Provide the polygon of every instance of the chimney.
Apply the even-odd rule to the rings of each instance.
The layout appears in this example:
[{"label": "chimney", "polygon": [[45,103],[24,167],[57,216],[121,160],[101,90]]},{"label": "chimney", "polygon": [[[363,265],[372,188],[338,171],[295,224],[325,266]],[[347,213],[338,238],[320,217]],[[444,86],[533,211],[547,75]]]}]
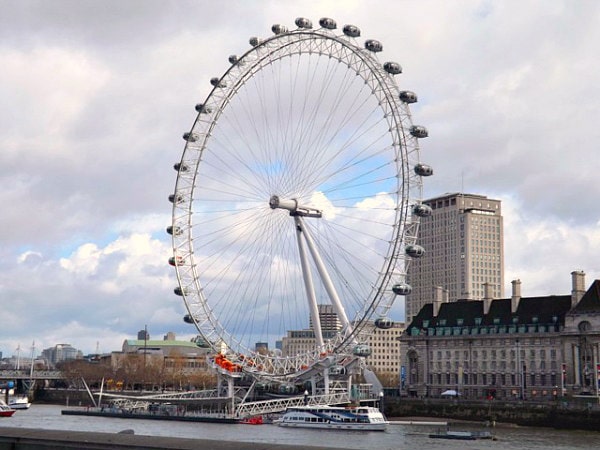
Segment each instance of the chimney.
[{"label": "chimney", "polygon": [[572,308],[579,302],[585,293],[585,273],[582,271],[571,271],[572,281],[571,304]]},{"label": "chimney", "polygon": [[487,282],[485,282],[484,284],[483,282],[484,294],[483,302],[484,310],[483,312],[486,316],[489,312],[490,307],[493,299],[493,288],[491,283]]},{"label": "chimney", "polygon": [[444,289],[439,286],[435,286],[434,289],[433,310],[433,316],[436,317],[438,316],[441,305],[445,300]]},{"label": "chimney", "polygon": [[511,310],[511,313],[516,313],[519,302],[521,298],[521,283],[520,279],[516,279],[511,282],[512,284]]}]

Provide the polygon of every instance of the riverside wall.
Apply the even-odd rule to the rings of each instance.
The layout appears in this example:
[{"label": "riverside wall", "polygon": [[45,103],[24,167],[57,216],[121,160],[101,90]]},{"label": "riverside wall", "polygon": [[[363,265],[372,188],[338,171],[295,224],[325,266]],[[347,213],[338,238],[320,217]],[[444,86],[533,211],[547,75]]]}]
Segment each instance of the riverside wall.
[{"label": "riverside wall", "polygon": [[[137,435],[130,433],[105,433],[13,428],[0,427],[0,450],[142,450],[168,450],[172,449],[187,450],[306,450],[306,446],[243,442],[234,442],[200,439],[191,439]],[[311,450],[334,450],[329,447],[310,447]]]},{"label": "riverside wall", "polygon": [[471,401],[459,399],[386,399],[385,408],[386,417],[400,418],[405,417],[419,417],[440,418],[469,421],[483,421],[509,423],[524,426],[547,427],[558,429],[574,429],[592,431],[600,431],[600,407],[596,398],[592,398],[587,401],[579,399],[565,400],[548,403],[536,403],[524,401],[504,402],[494,400],[486,401]]}]

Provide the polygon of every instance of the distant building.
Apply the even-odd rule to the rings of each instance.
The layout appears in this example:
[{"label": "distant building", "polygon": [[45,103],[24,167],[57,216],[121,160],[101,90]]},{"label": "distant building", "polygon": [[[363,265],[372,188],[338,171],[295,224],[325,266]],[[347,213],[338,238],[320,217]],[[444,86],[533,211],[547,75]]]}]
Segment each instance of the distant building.
[{"label": "distant building", "polygon": [[114,352],[113,366],[122,355],[135,354],[145,355],[149,357],[154,357],[164,359],[165,365],[169,366],[169,361],[182,358],[186,360],[185,367],[189,369],[207,369],[206,357],[210,350],[203,339],[197,338],[190,341],[180,341],[176,339],[175,333],[169,332],[164,336],[163,340],[140,339],[134,340],[124,340],[121,353]]},{"label": "distant building", "polygon": [[[333,305],[327,304],[318,304],[318,311],[319,319],[322,331],[326,332],[333,331],[337,332],[342,329],[342,324],[334,310]],[[309,317],[309,328],[313,329],[312,317]]]},{"label": "distant building", "polygon": [[[374,327],[367,343],[370,347],[372,352],[370,356],[366,358],[366,363],[371,369],[379,374],[394,374],[396,375],[400,373],[400,348],[398,344],[398,340],[405,328],[404,323],[395,323],[391,328],[385,329]],[[380,380],[388,387],[392,387],[385,384],[386,380]],[[394,387],[398,385],[396,380]]]},{"label": "distant building", "polygon": [[586,292],[584,272],[572,272],[572,295],[557,295],[534,297],[521,297],[520,280],[513,280],[512,297],[495,299],[490,296],[481,300],[465,299],[448,303],[439,291],[430,302],[424,305],[412,321],[401,338],[401,373],[405,374],[403,386],[406,395],[418,397],[440,396],[446,389],[458,390],[465,398],[517,398],[547,400],[566,395],[598,395],[600,375],[600,280],[595,280]]},{"label": "distant building", "polygon": [[269,353],[269,349],[268,342],[259,342],[255,343],[255,350],[257,353],[265,355]]},{"label": "distant building", "polygon": [[51,366],[55,366],[56,364],[64,361],[78,359],[82,359],[83,355],[81,351],[73,347],[69,344],[58,344],[53,347],[48,348],[43,350],[41,355]]},{"label": "distant building", "polygon": [[491,290],[491,295],[495,298],[503,297],[504,275],[503,227],[503,218],[501,212],[501,201],[490,199],[482,195],[454,193],[425,200],[423,203],[431,208],[432,214],[428,217],[421,217],[418,242],[425,250],[425,254],[421,257],[412,260],[408,270],[407,282],[412,286],[412,293],[406,297],[406,322],[410,322],[424,305],[431,302],[433,291],[436,287],[442,288],[445,295],[450,302],[460,299],[483,299],[486,288]]},{"label": "distant building", "polygon": [[145,329],[143,330],[138,331],[137,335],[137,339],[140,340],[149,340],[150,338],[150,336],[147,330]]},{"label": "distant building", "polygon": [[[299,354],[307,353],[315,349],[316,345],[316,339],[314,330],[310,329],[303,330],[288,330],[286,336],[282,338],[282,356],[295,356]],[[322,331],[323,338],[326,340],[333,338],[337,332],[333,331]]]},{"label": "distant building", "polygon": [[[365,327],[371,331],[366,343],[371,350],[371,354],[365,360],[368,366],[374,371],[380,374],[392,374],[396,379],[400,369],[400,352],[397,340],[404,330],[404,323],[397,323],[388,329],[377,328],[372,321]],[[301,330],[289,330],[286,336],[282,338],[282,356],[294,356],[315,350],[316,342],[315,334],[310,320],[311,329]],[[333,338],[342,327],[331,305],[319,305],[319,314],[322,319],[322,333],[325,340]],[[397,378],[394,385],[397,386]],[[388,380],[382,380],[385,384]]]},{"label": "distant building", "polygon": [[171,332],[164,336],[164,340],[132,340],[128,339],[123,342],[122,352],[126,354],[136,353],[141,354],[158,354],[166,356],[176,355],[197,357],[206,355],[208,351],[208,347],[199,345],[197,341],[182,341],[176,340],[175,334]]}]

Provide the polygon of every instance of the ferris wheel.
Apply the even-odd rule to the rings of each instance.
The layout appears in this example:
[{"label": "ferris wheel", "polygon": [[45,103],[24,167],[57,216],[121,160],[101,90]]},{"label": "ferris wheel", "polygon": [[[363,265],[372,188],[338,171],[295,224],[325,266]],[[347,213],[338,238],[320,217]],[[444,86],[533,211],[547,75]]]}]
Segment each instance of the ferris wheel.
[{"label": "ferris wheel", "polygon": [[[411,292],[405,276],[410,259],[421,256],[425,250],[416,244],[419,218],[431,214],[429,207],[421,203],[422,177],[433,174],[430,166],[420,163],[418,139],[427,137],[427,129],[412,123],[409,104],[418,101],[414,92],[400,90],[394,78],[402,72],[399,63],[380,63],[376,55],[383,47],[377,40],[360,41],[360,28],[347,24],[339,32],[335,21],[324,17],[315,28],[309,19],[297,18],[293,29],[273,24],[271,37],[250,39],[250,48],[241,55],[229,57],[230,66],[222,76],[211,79],[212,89],[204,101],[196,105],[197,116],[190,130],[184,133],[185,147],[180,161],[174,166],[177,172],[175,191],[169,198],[173,204],[172,223],[166,230],[172,235],[173,255],[168,262],[175,267],[179,284],[174,293],[183,297],[187,312],[183,320],[194,325],[206,343],[236,370],[254,371],[273,376],[290,376],[308,368],[327,355],[352,354],[362,358],[370,353],[366,339],[372,327],[390,328],[393,324],[390,314],[395,298]],[[292,354],[286,350],[286,341],[299,342]]]}]

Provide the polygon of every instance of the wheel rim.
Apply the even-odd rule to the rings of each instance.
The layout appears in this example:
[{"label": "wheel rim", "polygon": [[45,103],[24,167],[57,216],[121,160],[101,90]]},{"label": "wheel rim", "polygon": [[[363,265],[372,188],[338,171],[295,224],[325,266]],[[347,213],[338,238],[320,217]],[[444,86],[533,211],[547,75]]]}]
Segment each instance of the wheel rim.
[{"label": "wheel rim", "polygon": [[[249,359],[238,356],[252,354],[253,367],[259,359],[262,371],[283,375],[294,373],[318,360],[326,352],[344,352],[348,345],[363,340],[369,318],[386,315],[394,302],[391,284],[404,281],[407,265],[403,248],[415,242],[418,222],[410,217],[410,207],[421,200],[421,182],[412,169],[419,161],[417,140],[407,132],[412,125],[408,106],[400,100],[398,87],[371,52],[361,49],[354,40],[326,30],[297,30],[277,35],[259,43],[242,55],[222,77],[214,80],[215,87],[204,102],[190,132],[178,170],[173,209],[173,245],[177,276],[186,307],[199,332],[214,350],[232,352],[243,367]],[[308,330],[309,309],[300,268],[294,222],[288,211],[270,208],[269,200],[274,195],[323,211],[322,218],[306,218],[306,225],[314,237],[352,325],[352,332],[327,333],[326,349],[308,345],[304,353],[280,358],[278,354],[253,355],[256,342],[269,342],[271,347],[291,330]],[[314,284],[318,303],[329,303],[319,280]]]}]

